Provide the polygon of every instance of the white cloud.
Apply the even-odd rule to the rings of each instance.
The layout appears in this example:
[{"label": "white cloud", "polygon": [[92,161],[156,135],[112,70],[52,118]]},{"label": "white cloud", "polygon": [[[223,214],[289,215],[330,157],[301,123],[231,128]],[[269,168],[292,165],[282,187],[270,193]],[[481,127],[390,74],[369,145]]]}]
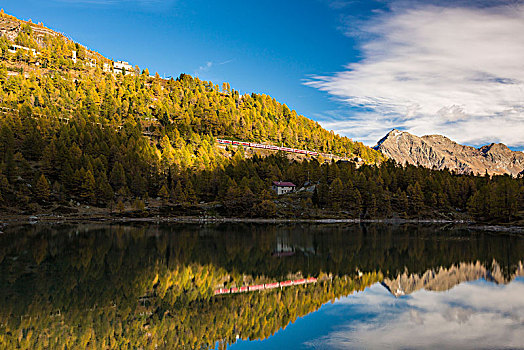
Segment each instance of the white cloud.
[{"label": "white cloud", "polygon": [[194,76],[198,76],[206,72],[210,71],[213,67],[225,65],[231,63],[235,61],[235,59],[227,59],[227,60],[216,62],[211,61],[207,61],[204,65],[199,66],[198,70],[195,70],[193,74]]},{"label": "white cloud", "polygon": [[[448,3],[449,7],[429,6],[418,6],[407,8],[405,1],[394,10],[384,14],[360,28],[359,33],[364,33],[362,47],[363,59],[359,62],[347,64],[346,70],[327,76],[314,76],[306,84],[327,92],[352,106],[356,112],[347,120],[333,119],[322,123],[327,127],[369,143],[374,143],[392,127],[399,127],[416,134],[441,133],[460,142],[471,144],[490,142],[504,142],[513,146],[524,146],[524,53],[524,6],[458,7]],[[355,35],[355,29],[350,29],[347,35]]]},{"label": "white cloud", "polygon": [[199,72],[203,72],[207,71],[213,66],[213,62],[209,61],[204,65],[200,66],[198,70]]},{"label": "white cloud", "polygon": [[430,292],[422,290],[405,297],[396,299],[380,286],[376,285],[365,292],[347,298],[342,301],[353,308],[353,312],[376,315],[371,318],[364,317],[364,321],[356,321],[339,327],[325,337],[312,341],[309,345],[322,344],[326,347],[339,349],[352,348],[382,348],[395,349],[424,348],[428,349],[447,348],[475,349],[486,348],[524,348],[524,283],[517,280],[508,285],[500,286],[485,282],[464,283],[446,292]]}]

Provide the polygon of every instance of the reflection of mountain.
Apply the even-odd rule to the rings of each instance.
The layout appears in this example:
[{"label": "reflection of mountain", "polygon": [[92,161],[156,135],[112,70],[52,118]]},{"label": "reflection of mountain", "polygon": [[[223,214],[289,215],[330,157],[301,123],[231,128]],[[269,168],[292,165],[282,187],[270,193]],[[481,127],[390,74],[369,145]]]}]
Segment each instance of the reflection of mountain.
[{"label": "reflection of mountain", "polygon": [[398,297],[406,294],[410,294],[418,290],[423,289],[431,291],[446,291],[463,282],[472,281],[480,279],[484,279],[499,284],[505,284],[519,276],[524,276],[524,270],[522,262],[518,263],[515,272],[508,278],[504,276],[498,263],[494,261],[490,270],[477,261],[476,263],[462,263],[446,268],[431,269],[422,274],[409,274],[407,271],[399,275],[394,279],[386,278],[382,281],[382,285],[388,289],[392,294]]},{"label": "reflection of mountain", "polygon": [[[500,275],[510,279],[522,257],[524,239],[515,236],[483,234],[431,226],[351,225],[171,225],[115,226],[103,225],[6,227],[0,241],[0,348],[34,348],[43,343],[48,348],[66,347],[71,348],[150,348],[210,348],[218,341],[225,345],[234,342],[237,335],[243,339],[263,339],[302,316],[317,310],[322,304],[361,289],[384,278],[373,271],[386,271],[386,276],[395,276],[406,268],[416,274],[440,266],[451,268],[459,261],[480,261],[484,266],[493,259],[504,262],[500,267]],[[333,277],[316,284],[253,293],[214,297],[213,288],[270,282],[292,274],[306,276]],[[272,254],[275,250],[296,252],[293,256],[275,258]],[[364,272],[361,278],[357,277],[356,268]]]}]

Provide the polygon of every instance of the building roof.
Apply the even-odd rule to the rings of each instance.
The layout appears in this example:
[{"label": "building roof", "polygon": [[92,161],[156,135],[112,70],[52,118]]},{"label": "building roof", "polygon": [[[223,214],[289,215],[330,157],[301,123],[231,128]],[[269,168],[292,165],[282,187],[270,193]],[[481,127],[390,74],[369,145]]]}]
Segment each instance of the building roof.
[{"label": "building roof", "polygon": [[296,187],[296,185],[290,182],[273,181],[273,185],[279,187]]}]

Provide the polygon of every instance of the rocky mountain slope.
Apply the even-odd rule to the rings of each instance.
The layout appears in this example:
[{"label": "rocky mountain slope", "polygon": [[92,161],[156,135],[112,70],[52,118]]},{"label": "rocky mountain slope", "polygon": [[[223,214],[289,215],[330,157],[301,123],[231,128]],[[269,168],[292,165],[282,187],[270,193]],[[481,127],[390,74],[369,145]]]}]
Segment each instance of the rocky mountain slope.
[{"label": "rocky mountain slope", "polygon": [[394,129],[378,142],[374,149],[379,150],[385,155],[402,164],[406,163],[430,168],[455,170],[461,173],[485,174],[487,170],[489,175],[498,174],[510,174],[514,176],[524,173],[524,152],[513,151],[503,144],[494,143],[478,148],[461,145],[441,135],[428,135],[420,137],[412,134]]},{"label": "rocky mountain slope", "polygon": [[504,284],[509,282],[515,278],[524,275],[524,268],[521,261],[509,279],[505,277],[498,263],[494,262],[491,269],[487,268],[477,261],[476,263],[462,263],[457,266],[452,266],[449,268],[440,268],[437,270],[429,270],[421,275],[404,273],[399,275],[394,279],[390,279],[386,278],[381,284],[390,291],[396,297],[412,293],[418,290],[423,289],[431,291],[446,291],[463,282],[472,281],[482,278],[489,281],[499,284]]}]

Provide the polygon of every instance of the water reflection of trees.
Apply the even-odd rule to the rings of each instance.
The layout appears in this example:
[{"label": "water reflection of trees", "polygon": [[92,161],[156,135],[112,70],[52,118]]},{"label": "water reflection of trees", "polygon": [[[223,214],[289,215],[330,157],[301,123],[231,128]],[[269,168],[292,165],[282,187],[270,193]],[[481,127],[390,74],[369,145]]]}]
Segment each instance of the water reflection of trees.
[{"label": "water reflection of trees", "polygon": [[[298,317],[318,309],[325,302],[360,289],[382,278],[374,270],[392,274],[405,269],[416,272],[465,261],[480,261],[490,263],[495,259],[510,275],[512,266],[522,259],[523,240],[513,236],[493,236],[485,233],[473,234],[458,230],[437,230],[433,227],[409,226],[396,227],[378,226],[257,225],[175,226],[34,226],[8,229],[0,238],[0,318],[0,347],[43,348],[80,347],[90,346],[94,348],[135,347],[139,345],[194,348],[213,346],[217,340],[225,344],[233,342],[237,335],[243,338],[265,338]],[[317,284],[267,292],[213,298],[212,291],[217,286],[279,279],[300,272],[306,276],[333,274],[334,278]],[[291,255],[280,257],[274,253],[277,249],[291,251]],[[361,278],[356,277],[356,268],[366,272]]]},{"label": "water reflection of trees", "polygon": [[[451,227],[428,225],[306,225],[230,225],[208,226],[202,229],[188,252],[192,252],[193,258],[203,263],[211,263],[225,268],[230,271],[255,275],[263,274],[278,277],[292,271],[302,271],[307,275],[315,275],[323,271],[339,275],[352,275],[357,268],[363,271],[380,271],[394,276],[406,269],[413,273],[422,273],[429,269],[439,267],[447,267],[460,262],[472,262],[479,261],[484,264],[490,264],[495,260],[499,263],[508,277],[522,257],[524,246],[524,239],[517,236],[471,231]],[[294,254],[279,258],[275,254],[276,247],[283,244],[292,249]],[[170,228],[176,232],[177,228]]]}]

